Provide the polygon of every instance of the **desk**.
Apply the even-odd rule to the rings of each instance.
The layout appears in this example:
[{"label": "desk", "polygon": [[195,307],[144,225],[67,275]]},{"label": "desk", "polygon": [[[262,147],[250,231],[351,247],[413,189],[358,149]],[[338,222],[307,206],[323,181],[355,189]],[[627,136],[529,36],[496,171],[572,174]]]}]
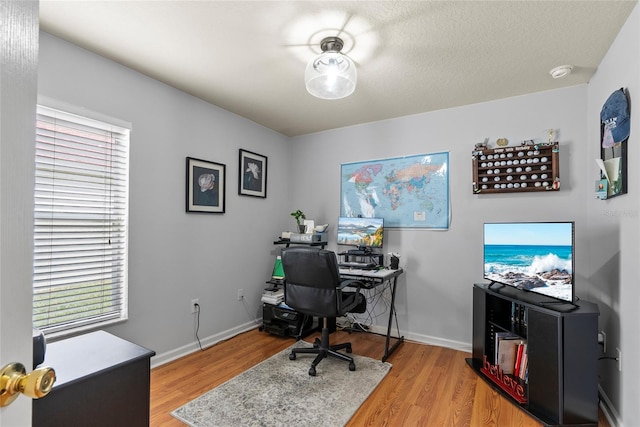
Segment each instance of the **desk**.
[{"label": "desk", "polygon": [[[391,301],[389,309],[389,313],[384,354],[381,361],[385,362],[391,354],[404,340],[404,336],[400,336],[395,306],[395,302],[397,282],[397,278],[403,273],[403,269],[391,270],[386,269],[378,270],[368,270],[340,268],[339,271],[341,279],[353,279],[361,281],[365,284],[364,289],[372,289],[379,286],[390,286],[391,292]],[[394,317],[396,322],[396,326],[399,336],[395,337],[391,337],[391,329]],[[393,338],[397,341],[390,347],[391,338]]]}]

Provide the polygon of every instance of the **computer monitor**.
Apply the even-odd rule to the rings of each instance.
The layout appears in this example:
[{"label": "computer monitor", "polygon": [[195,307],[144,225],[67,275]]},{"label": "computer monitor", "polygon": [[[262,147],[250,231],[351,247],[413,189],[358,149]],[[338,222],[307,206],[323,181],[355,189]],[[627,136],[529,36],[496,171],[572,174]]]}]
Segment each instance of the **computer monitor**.
[{"label": "computer monitor", "polygon": [[362,250],[370,251],[373,248],[383,248],[384,222],[383,218],[340,217],[339,216],[337,228],[337,245],[355,246]]}]

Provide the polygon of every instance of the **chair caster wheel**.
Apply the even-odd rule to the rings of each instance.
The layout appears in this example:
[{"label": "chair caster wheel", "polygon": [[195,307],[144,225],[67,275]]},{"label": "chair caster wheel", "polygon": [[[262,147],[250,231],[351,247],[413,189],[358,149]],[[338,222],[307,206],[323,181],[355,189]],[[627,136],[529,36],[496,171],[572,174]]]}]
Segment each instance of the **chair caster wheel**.
[{"label": "chair caster wheel", "polygon": [[290,353],[289,358],[291,360],[296,360],[296,354],[294,353]]},{"label": "chair caster wheel", "polygon": [[346,350],[347,353],[352,353],[352,349],[351,347],[347,347]]},{"label": "chair caster wheel", "polygon": [[356,367],[355,362],[354,364],[353,362],[349,364],[349,370],[351,371],[355,371],[356,369]]},{"label": "chair caster wheel", "polygon": [[308,372],[310,376],[316,376],[316,371],[315,367],[311,367]]}]

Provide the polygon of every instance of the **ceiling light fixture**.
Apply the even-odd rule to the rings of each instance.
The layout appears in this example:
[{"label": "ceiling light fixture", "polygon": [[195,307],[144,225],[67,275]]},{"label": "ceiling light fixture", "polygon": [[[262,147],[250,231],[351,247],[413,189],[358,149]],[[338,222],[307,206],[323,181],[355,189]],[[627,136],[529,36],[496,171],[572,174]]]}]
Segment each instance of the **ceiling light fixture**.
[{"label": "ceiling light fixture", "polygon": [[563,65],[554,68],[549,72],[551,76],[555,79],[561,78],[566,76],[570,74],[574,68],[573,65]]},{"label": "ceiling light fixture", "polygon": [[309,61],[305,70],[305,82],[307,91],[314,96],[323,99],[340,99],[348,96],[354,92],[357,80],[357,72],[355,64],[352,60],[341,52],[343,45],[343,41],[338,37],[326,37],[321,41],[320,46],[323,53],[314,58]]}]

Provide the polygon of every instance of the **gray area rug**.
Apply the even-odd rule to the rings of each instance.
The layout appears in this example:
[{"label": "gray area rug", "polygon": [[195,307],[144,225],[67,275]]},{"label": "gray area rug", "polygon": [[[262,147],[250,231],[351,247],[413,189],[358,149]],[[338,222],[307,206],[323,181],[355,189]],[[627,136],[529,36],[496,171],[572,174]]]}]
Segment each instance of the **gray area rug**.
[{"label": "gray area rug", "polygon": [[310,346],[309,342],[299,342],[175,410],[171,415],[192,427],[271,426],[275,427],[292,426],[344,426],[390,370],[392,364],[353,354],[357,370],[349,371],[347,362],[331,358],[324,359],[316,368],[318,374],[314,377],[308,375],[310,364],[315,356],[299,354],[294,362],[288,359],[292,346]]}]

